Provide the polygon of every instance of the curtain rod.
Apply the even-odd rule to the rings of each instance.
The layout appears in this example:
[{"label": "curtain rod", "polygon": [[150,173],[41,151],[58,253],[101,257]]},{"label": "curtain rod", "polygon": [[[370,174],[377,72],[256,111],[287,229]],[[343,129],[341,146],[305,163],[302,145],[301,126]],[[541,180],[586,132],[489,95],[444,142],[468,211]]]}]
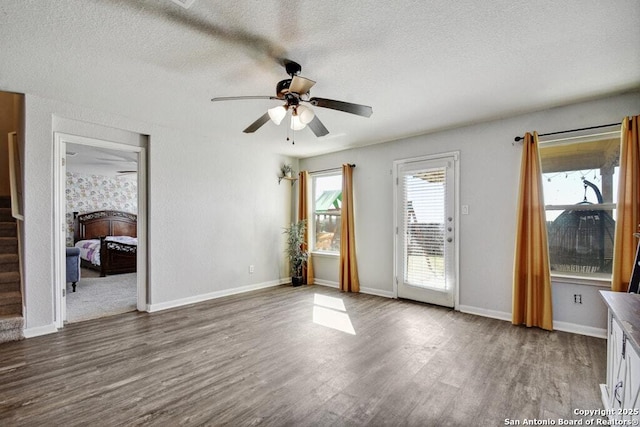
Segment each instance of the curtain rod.
[{"label": "curtain rod", "polygon": [[[337,168],[332,168],[320,170],[312,171],[309,172],[310,174],[326,172],[335,171],[341,170],[341,167],[335,167]],[[356,166],[356,164],[348,164],[351,168],[355,168]]]},{"label": "curtain rod", "polygon": [[[607,127],[619,125],[621,124],[619,121],[618,123],[614,123],[603,125],[594,126],[574,129],[567,130],[547,133],[538,135],[539,137],[543,136],[547,136],[566,133],[588,130]],[[524,139],[524,137],[523,137],[518,136],[514,138],[515,143]]]}]

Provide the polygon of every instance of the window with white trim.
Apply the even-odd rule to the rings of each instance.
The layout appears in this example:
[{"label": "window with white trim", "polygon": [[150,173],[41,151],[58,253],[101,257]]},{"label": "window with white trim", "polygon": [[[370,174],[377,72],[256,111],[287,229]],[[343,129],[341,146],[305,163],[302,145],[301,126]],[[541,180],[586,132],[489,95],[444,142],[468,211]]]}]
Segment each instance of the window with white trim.
[{"label": "window with white trim", "polygon": [[551,274],[558,276],[575,276],[605,280],[610,278],[613,253],[613,241],[615,233],[615,214],[617,203],[618,172],[620,152],[620,132],[615,132],[604,133],[544,142],[540,142],[540,154],[549,248]]},{"label": "window with white trim", "polygon": [[314,235],[313,251],[323,253],[338,254],[340,249],[341,206],[342,204],[342,172],[312,174],[313,202],[313,222],[308,230]]}]

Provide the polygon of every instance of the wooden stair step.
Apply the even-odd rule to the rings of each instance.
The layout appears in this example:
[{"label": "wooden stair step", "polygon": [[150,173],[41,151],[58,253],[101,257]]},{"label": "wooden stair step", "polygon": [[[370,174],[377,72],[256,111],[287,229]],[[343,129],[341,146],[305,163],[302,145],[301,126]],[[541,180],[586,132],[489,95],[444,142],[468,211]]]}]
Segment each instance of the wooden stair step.
[{"label": "wooden stair step", "polygon": [[8,272],[0,273],[0,292],[13,292],[20,291],[20,273],[13,271]]},{"label": "wooden stair step", "polygon": [[21,286],[19,280],[18,282],[6,283],[0,283],[0,294],[7,292],[20,292]]},{"label": "wooden stair step", "polygon": [[15,253],[17,253],[18,247],[18,241],[16,237],[0,237],[0,254]]},{"label": "wooden stair step", "polygon": [[16,303],[21,303],[22,301],[21,293],[18,291],[13,291],[9,292],[1,292],[0,295],[0,305],[4,305]]},{"label": "wooden stair step", "polygon": [[22,299],[20,291],[13,291],[11,292],[0,292],[0,315],[21,315],[22,309]]},{"label": "wooden stair step", "polygon": [[15,220],[12,215],[12,209],[10,208],[0,208],[0,221],[7,222],[14,222]]},{"label": "wooden stair step", "polygon": [[20,303],[16,303],[14,304],[0,305],[0,315],[5,315],[20,316],[22,313],[22,304]]},{"label": "wooden stair step", "polygon": [[17,237],[17,226],[15,222],[10,222],[2,221],[4,222],[0,222],[0,237]]},{"label": "wooden stair step", "polygon": [[0,272],[0,292],[11,292],[20,291],[21,286],[20,283],[20,274],[16,270],[12,272]]},{"label": "wooden stair step", "polygon": [[19,260],[17,254],[0,254],[0,292],[9,291],[17,291],[21,289],[20,283]]},{"label": "wooden stair step", "polygon": [[0,270],[1,272],[2,265],[9,264],[18,264],[19,260],[19,258],[17,254],[0,254]]},{"label": "wooden stair step", "polygon": [[[11,272],[19,273],[19,263],[17,259],[13,262],[7,261],[0,261],[0,273]],[[16,255],[6,254],[0,254],[0,258],[2,258],[6,255],[10,256],[11,257],[17,257]]]},{"label": "wooden stair step", "polygon": [[9,283],[17,281],[18,283],[20,280],[20,274],[17,272],[0,272],[0,284],[5,283]]}]

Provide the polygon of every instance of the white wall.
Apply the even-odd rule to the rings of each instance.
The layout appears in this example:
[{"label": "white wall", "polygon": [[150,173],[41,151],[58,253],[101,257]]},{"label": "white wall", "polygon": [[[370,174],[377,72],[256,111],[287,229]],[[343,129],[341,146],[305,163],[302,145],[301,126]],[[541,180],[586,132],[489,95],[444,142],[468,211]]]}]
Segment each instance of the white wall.
[{"label": "white wall", "polygon": [[[137,144],[148,135],[148,168],[149,304],[156,307],[170,306],[190,299],[195,300],[218,293],[280,283],[287,275],[282,253],[284,249],[282,230],[291,220],[291,186],[278,184],[277,177],[282,162],[295,163],[292,159],[262,151],[259,142],[232,145],[208,136],[125,117],[87,107],[83,107],[27,94],[25,101],[25,261],[26,335],[31,336],[52,331],[53,325],[53,132],[57,131],[128,144]],[[255,272],[249,275],[248,264],[255,265]]]},{"label": "white wall", "polygon": [[[626,115],[640,114],[640,92],[628,94],[466,127],[300,160],[300,169],[313,170],[336,167],[344,163],[357,163],[354,175],[357,256],[361,287],[383,295],[393,293],[393,191],[392,168],[394,160],[460,150],[460,205],[469,205],[469,215],[460,215],[460,252],[459,303],[461,310],[510,320],[516,202],[520,166],[521,144],[512,145],[514,137],[533,130],[543,133],[618,122]],[[554,319],[559,329],[569,329],[591,334],[601,334],[606,327],[606,310],[594,286],[554,283]],[[314,263],[315,276],[321,282],[333,282],[338,268],[338,259],[324,259]],[[573,293],[583,294],[583,305],[573,304]]]},{"label": "white wall", "polygon": [[[264,151],[258,141],[229,144],[191,130],[171,128],[141,119],[121,116],[101,109],[80,106],[27,94],[25,101],[25,273],[26,323],[31,335],[52,331],[53,319],[53,131],[59,131],[124,143],[138,143],[134,139],[148,134],[149,304],[164,307],[218,294],[278,283],[288,277],[284,261],[282,228],[291,222],[292,195],[298,186],[278,185],[277,175],[282,162],[297,164],[295,160]],[[531,129],[546,132],[618,121],[625,115],[640,113],[640,94],[634,93],[497,121],[301,160],[300,167],[311,170],[335,167],[346,162],[358,164],[355,172],[358,261],[362,288],[385,295],[392,292],[393,229],[391,168],[393,160],[460,149],[461,187],[460,203],[470,206],[470,215],[460,217],[460,307],[496,317],[511,318],[511,270],[514,243],[515,207],[521,148],[511,144],[513,137]],[[604,309],[594,288],[577,285],[554,284],[554,320],[591,328],[604,328]],[[315,264],[318,279],[336,282],[337,259],[326,259]],[[584,295],[581,307],[569,300],[577,288]],[[255,265],[255,273],[248,274],[249,264]]]}]

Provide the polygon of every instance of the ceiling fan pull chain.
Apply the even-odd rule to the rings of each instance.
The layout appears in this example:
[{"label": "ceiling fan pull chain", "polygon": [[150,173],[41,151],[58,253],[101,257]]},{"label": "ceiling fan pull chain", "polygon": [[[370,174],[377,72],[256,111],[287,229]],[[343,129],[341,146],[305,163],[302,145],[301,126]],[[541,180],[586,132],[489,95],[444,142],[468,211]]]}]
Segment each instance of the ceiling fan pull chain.
[{"label": "ceiling fan pull chain", "polygon": [[290,136],[289,138],[290,131],[289,126],[285,126],[287,130],[286,131],[286,140],[287,142],[290,141]]},{"label": "ceiling fan pull chain", "polygon": [[[295,128],[294,130],[292,126],[286,126],[287,130],[287,134],[286,141],[292,141],[292,145],[295,145]],[[289,134],[291,131],[291,137],[290,139]],[[292,116],[290,120],[293,120]]]}]

